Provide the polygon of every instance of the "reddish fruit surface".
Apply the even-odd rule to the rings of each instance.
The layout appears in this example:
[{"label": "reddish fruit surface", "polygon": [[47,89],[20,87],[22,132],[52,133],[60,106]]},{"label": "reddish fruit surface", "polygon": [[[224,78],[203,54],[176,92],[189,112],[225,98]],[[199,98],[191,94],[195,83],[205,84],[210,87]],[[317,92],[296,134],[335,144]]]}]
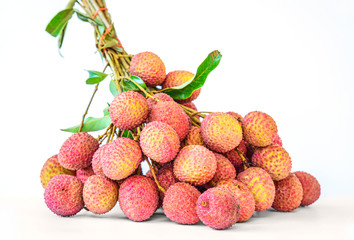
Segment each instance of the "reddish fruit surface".
[{"label": "reddish fruit surface", "polygon": [[77,170],[76,172],[76,176],[82,183],[86,183],[85,182],[90,176],[94,175],[94,174],[93,170],[91,166],[89,166],[89,167]]},{"label": "reddish fruit surface", "polygon": [[294,173],[301,183],[302,184],[303,192],[303,196],[301,204],[303,206],[307,206],[312,204],[318,200],[321,194],[321,187],[319,183],[315,177],[310,174],[306,172],[300,171],[296,171],[298,172],[294,172]]},{"label": "reddish fruit surface", "polygon": [[214,153],[217,163],[217,167],[216,172],[212,180],[213,181],[216,183],[222,180],[233,179],[235,179],[236,175],[236,171],[234,167],[230,161],[224,156],[220,154],[216,153]]}]

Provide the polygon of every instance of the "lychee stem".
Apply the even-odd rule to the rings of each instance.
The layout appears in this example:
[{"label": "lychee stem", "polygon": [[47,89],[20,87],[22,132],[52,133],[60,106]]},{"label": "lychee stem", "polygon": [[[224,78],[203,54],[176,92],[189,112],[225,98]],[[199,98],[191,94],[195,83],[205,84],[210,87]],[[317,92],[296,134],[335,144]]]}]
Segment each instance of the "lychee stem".
[{"label": "lychee stem", "polygon": [[160,185],[158,181],[154,170],[151,164],[147,158],[146,161],[147,162],[151,172],[153,176],[155,182],[158,188],[161,192],[165,193],[166,190]]},{"label": "lychee stem", "polygon": [[205,207],[209,206],[208,205],[208,202],[206,201],[202,201],[201,205]]},{"label": "lychee stem", "polygon": [[244,156],[243,155],[241,151],[237,148],[235,148],[235,149],[240,157],[241,159],[245,170],[250,167],[249,163],[248,162]]}]

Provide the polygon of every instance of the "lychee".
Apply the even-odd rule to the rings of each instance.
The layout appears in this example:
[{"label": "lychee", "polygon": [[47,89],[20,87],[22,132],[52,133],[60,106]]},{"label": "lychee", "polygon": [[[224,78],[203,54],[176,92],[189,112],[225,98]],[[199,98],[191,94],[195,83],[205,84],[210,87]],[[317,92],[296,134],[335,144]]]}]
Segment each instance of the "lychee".
[{"label": "lychee", "polygon": [[187,183],[182,182],[178,182],[169,187],[167,191],[165,192],[165,196],[163,202],[163,207],[165,215],[171,220],[178,223],[183,224],[194,224],[199,222],[199,218],[197,214],[196,208],[197,200],[201,193],[194,187]]},{"label": "lychee", "polygon": [[[153,106],[159,102],[174,101],[173,98],[168,95],[164,93],[157,93],[153,95],[154,98],[149,97],[147,100],[147,102],[150,110],[152,107]],[[161,101],[157,101],[153,98],[159,99]]]},{"label": "lychee", "polygon": [[269,209],[273,203],[275,195],[275,187],[272,179],[270,175],[264,170],[260,168],[256,167],[251,167],[237,175],[237,179],[243,183],[249,188],[253,195],[255,200],[255,211],[263,211]]},{"label": "lychee", "polygon": [[155,54],[150,52],[142,52],[133,56],[130,63],[130,74],[140,77],[144,81],[147,86],[154,87],[163,83],[166,77],[166,71],[165,66],[161,59]]},{"label": "lychee", "polygon": [[[235,149],[233,149],[230,151],[225,153],[225,155],[229,161],[230,161],[235,168],[237,173],[244,171],[244,167],[242,159],[239,154]],[[245,157],[244,155],[245,159],[248,159]]]},{"label": "lychee", "polygon": [[[161,187],[165,189],[165,191],[167,191],[171,185],[172,185],[178,182],[178,180],[174,174],[173,171],[173,165],[172,163],[168,163],[158,170],[156,175],[158,183],[159,183]],[[163,200],[165,195],[164,192],[160,191],[159,190],[160,200]]]},{"label": "lychee", "polygon": [[243,117],[239,114],[235,112],[229,111],[231,112],[228,112],[226,113],[234,117],[235,118],[241,123],[243,122]]},{"label": "lychee", "polygon": [[312,204],[318,200],[320,196],[321,192],[321,187],[319,183],[315,177],[310,174],[306,172],[300,171],[296,171],[298,172],[294,172],[294,173],[301,183],[303,190],[303,197],[301,203],[302,206],[307,206]]},{"label": "lychee", "polygon": [[230,115],[226,113],[216,112],[212,113],[205,117],[201,124],[201,132],[203,140],[207,147],[212,150],[221,153],[225,153],[233,149],[241,143],[242,137],[242,129],[240,123],[234,118]]},{"label": "lychee", "polygon": [[93,170],[91,166],[89,166],[89,167],[77,170],[76,172],[76,176],[82,183],[86,183],[85,182],[90,176],[94,175],[94,174]]},{"label": "lychee", "polygon": [[216,172],[212,180],[212,181],[216,183],[222,180],[233,179],[235,179],[236,175],[236,171],[234,167],[230,161],[224,156],[220,154],[216,153],[214,153],[217,163],[217,167]]},{"label": "lychee", "polygon": [[45,202],[49,209],[54,213],[61,216],[70,216],[74,215],[80,211],[84,206],[82,194],[83,190],[83,183],[78,179],[74,176],[68,175],[57,175],[52,178],[46,186],[44,194]]},{"label": "lychee", "polygon": [[182,148],[174,161],[174,167],[173,171],[178,180],[190,183],[193,185],[202,185],[210,181],[214,176],[216,171],[217,165],[216,158],[213,152],[212,152],[203,146],[197,145],[190,145]]},{"label": "lychee", "polygon": [[133,91],[126,91],[116,96],[112,102],[109,108],[109,114],[113,124],[118,128],[122,130],[131,130],[137,127],[144,122],[147,118],[149,113],[149,109],[147,101],[142,95],[137,92]]},{"label": "lychee", "polygon": [[158,205],[159,200],[157,187],[153,180],[144,176],[138,175],[133,175],[125,180],[120,186],[119,193],[119,198],[118,196],[120,206],[125,215],[130,219],[134,221],[143,221],[148,219],[152,216],[156,209]]},{"label": "lychee", "polygon": [[92,168],[94,172],[96,175],[100,175],[104,176],[104,174],[102,168],[102,159],[106,150],[110,143],[108,143],[99,147],[94,154],[92,160]]},{"label": "lychee", "polygon": [[279,135],[277,134],[279,133],[274,133],[276,134],[273,134],[272,140],[273,144],[276,144],[280,146],[283,146],[283,144],[281,139]]},{"label": "lychee", "polygon": [[84,184],[83,193],[83,199],[86,207],[92,212],[96,214],[103,214],[109,212],[115,205],[118,199],[118,187],[117,183],[103,176],[98,175],[90,176]]},{"label": "lychee", "polygon": [[187,135],[184,141],[185,146],[190,145],[205,145],[202,138],[201,134],[201,130],[200,127],[192,126],[191,127],[188,134]]},{"label": "lychee", "polygon": [[58,160],[61,166],[67,169],[72,170],[76,170],[88,167],[91,163],[94,152],[98,149],[99,145],[98,141],[93,137],[89,134],[85,132],[78,132],[69,137],[63,144],[60,149],[58,156]]},{"label": "lychee", "polygon": [[225,229],[230,227],[235,224],[238,220],[240,216],[240,206],[238,201],[230,191],[224,188],[215,187],[209,189],[200,195],[197,202],[197,212],[198,216],[203,223],[208,226],[215,229]]},{"label": "lychee", "polygon": [[164,163],[168,162],[175,158],[178,152],[180,147],[180,143],[178,135],[174,129],[169,125],[165,123],[158,121],[154,121],[147,124],[142,131],[140,135],[140,145],[142,150],[146,156],[152,159],[157,162]]}]

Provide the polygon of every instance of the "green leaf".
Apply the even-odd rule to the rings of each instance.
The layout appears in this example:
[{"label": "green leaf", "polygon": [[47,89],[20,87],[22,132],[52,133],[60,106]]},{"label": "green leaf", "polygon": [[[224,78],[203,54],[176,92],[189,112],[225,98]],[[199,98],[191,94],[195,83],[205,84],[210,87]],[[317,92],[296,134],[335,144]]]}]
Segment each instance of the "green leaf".
[{"label": "green leaf", "polygon": [[86,84],[87,84],[91,85],[96,84],[104,80],[108,75],[108,74],[101,72],[89,70],[87,70],[89,74],[89,78],[86,80]]},{"label": "green leaf", "polygon": [[171,88],[167,88],[160,91],[169,95],[174,99],[185,99],[191,96],[192,93],[203,86],[209,73],[217,67],[220,61],[222,56],[220,52],[216,50],[212,52],[211,52],[198,68],[194,78],[179,86]]},{"label": "green leaf", "polygon": [[58,48],[61,49],[63,42],[67,26],[67,25],[66,23],[63,29],[62,29],[59,35],[58,40]]},{"label": "green leaf", "polygon": [[76,14],[79,19],[85,22],[88,22],[96,26],[104,26],[104,25],[100,20],[96,19],[94,19],[82,13],[77,10],[74,10]]},{"label": "green leaf", "polygon": [[[123,92],[126,91],[140,91],[140,88],[137,86],[131,81],[127,79],[123,79],[123,81],[121,83],[121,87]],[[143,88],[146,89],[147,87],[145,83],[141,78],[137,76],[131,75],[130,78],[139,85]]]},{"label": "green leaf", "polygon": [[111,92],[114,97],[118,95],[119,93],[117,89],[116,83],[115,83],[113,79],[112,79],[109,85],[110,92]]},{"label": "green leaf", "polygon": [[122,136],[123,137],[129,138],[134,140],[134,138],[131,132],[132,131],[124,130]]},{"label": "green leaf", "polygon": [[104,115],[105,116],[109,115],[109,109],[108,111],[109,107],[110,106],[106,107],[103,111]]},{"label": "green leaf", "polygon": [[65,9],[56,14],[53,18],[48,24],[46,28],[46,31],[53,36],[56,37],[58,36],[67,24],[68,22],[71,18],[74,12],[75,11],[71,8],[67,9]]},{"label": "green leaf", "polygon": [[117,41],[116,40],[112,40],[107,42],[106,41],[105,45],[97,49],[97,51],[99,51],[105,48],[111,48],[117,45]]},{"label": "green leaf", "polygon": [[[109,115],[106,115],[106,116],[99,118],[87,117],[84,122],[83,128],[82,128],[81,132],[90,132],[102,130],[106,128],[112,123],[110,118]],[[80,126],[81,125],[78,125],[76,126],[60,130],[73,133],[75,133],[79,132]]]}]

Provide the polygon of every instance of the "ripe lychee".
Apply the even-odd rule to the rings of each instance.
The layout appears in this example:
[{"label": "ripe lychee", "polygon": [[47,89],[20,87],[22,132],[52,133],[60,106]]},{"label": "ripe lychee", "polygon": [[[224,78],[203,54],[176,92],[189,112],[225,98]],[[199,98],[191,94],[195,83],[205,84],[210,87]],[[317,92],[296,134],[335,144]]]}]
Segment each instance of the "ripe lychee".
[{"label": "ripe lychee", "polygon": [[[168,73],[166,77],[166,79],[163,85],[163,89],[167,88],[176,87],[181,85],[192,79],[194,76],[194,74],[190,72],[181,70],[176,70],[178,71],[173,71]],[[178,102],[181,103],[185,103],[190,102],[194,100],[199,96],[201,89],[198,89],[194,91],[191,96],[186,99],[175,100]]]},{"label": "ripe lychee", "polygon": [[167,102],[160,102],[156,104],[152,107],[150,112],[148,121],[150,122],[157,121],[163,122],[171,126],[177,133],[179,137],[180,142],[181,141],[185,138],[189,131],[190,127],[190,121],[188,116],[184,111],[176,102],[169,101]]},{"label": "ripe lychee", "polygon": [[178,152],[180,147],[180,143],[178,135],[174,129],[169,125],[165,123],[158,121],[154,121],[147,124],[142,131],[140,135],[140,145],[142,150],[146,156],[152,159],[157,162],[164,163],[168,162],[175,158]]},{"label": "ripe lychee", "polygon": [[185,146],[190,145],[205,145],[202,138],[201,134],[201,130],[200,127],[192,126],[191,126],[190,130],[186,137],[184,141]]},{"label": "ripe lychee", "polygon": [[138,175],[133,175],[125,180],[120,186],[119,191],[119,198],[118,196],[120,206],[125,215],[130,219],[134,221],[143,221],[148,219],[152,216],[156,209],[158,205],[159,200],[157,187],[153,180],[144,176]]},{"label": "ripe lychee", "polygon": [[234,117],[235,118],[241,123],[243,122],[243,117],[239,114],[235,112],[229,111],[231,112],[228,112],[226,113]]},{"label": "ripe lychee", "polygon": [[225,229],[230,227],[235,224],[238,220],[240,216],[240,205],[238,201],[230,191],[224,188],[219,187],[215,187],[209,189],[200,195],[197,202],[197,212],[198,216],[203,223],[208,226],[215,229]]},{"label": "ripe lychee", "polygon": [[280,146],[284,146],[283,145],[282,141],[279,135],[277,134],[279,133],[274,133],[272,138],[273,144],[276,144]]},{"label": "ripe lychee", "polygon": [[166,77],[166,71],[165,66],[161,59],[155,54],[150,52],[142,52],[133,56],[130,63],[130,74],[140,77],[144,81],[147,86],[154,87],[163,83]]},{"label": "ripe lychee", "polygon": [[70,170],[66,169],[59,164],[58,159],[58,155],[53,155],[55,156],[50,157],[45,163],[42,168],[40,175],[41,185],[42,183],[43,188],[45,188],[48,182],[55,176],[61,174],[71,175],[74,176],[76,175],[75,171]]},{"label": "ripe lychee", "polygon": [[153,106],[159,102],[160,101],[157,101],[153,98],[159,99],[162,102],[170,101],[174,101],[173,98],[168,95],[164,93],[157,93],[152,96],[155,98],[148,97],[147,102],[150,110],[152,107]]},{"label": "ripe lychee", "polygon": [[214,112],[205,117],[201,124],[201,131],[203,140],[207,147],[212,150],[221,153],[225,153],[233,149],[241,143],[242,137],[242,129],[240,123],[234,118],[230,115],[225,113],[218,112]]},{"label": "ripe lychee", "polygon": [[103,176],[98,175],[90,176],[84,184],[83,193],[83,199],[86,207],[92,212],[96,214],[103,214],[109,212],[115,205],[118,199],[118,187],[117,183]]},{"label": "ripe lychee", "polygon": [[295,174],[291,173],[288,177],[279,181],[274,181],[276,191],[275,193],[275,197],[274,201],[272,205],[273,208],[279,211],[283,211],[288,212],[292,211],[298,207],[301,203],[303,195],[303,191],[301,183]]},{"label": "ripe lychee", "polygon": [[214,153],[217,163],[217,167],[216,172],[212,180],[215,184],[216,183],[222,180],[233,179],[235,179],[236,175],[236,171],[234,167],[230,161],[224,156],[220,154],[216,153]]},{"label": "ripe lychee", "polygon": [[137,127],[144,122],[147,118],[149,113],[149,109],[147,101],[142,95],[137,92],[133,91],[126,91],[116,96],[112,102],[109,108],[109,114],[113,124],[118,128],[122,130],[131,130]]},{"label": "ripe lychee", "polygon": [[167,191],[165,192],[165,196],[163,202],[163,207],[165,215],[171,220],[178,223],[183,224],[194,224],[199,222],[199,218],[197,214],[196,208],[197,200],[201,193],[194,187],[187,183],[182,182],[178,182],[169,187]]},{"label": "ripe lychee", "polygon": [[85,182],[90,176],[94,175],[94,174],[93,170],[91,166],[89,166],[89,167],[77,170],[76,172],[76,176],[82,183],[86,183]]},{"label": "ripe lychee", "polygon": [[70,216],[74,215],[80,211],[84,206],[82,194],[83,190],[83,183],[78,179],[74,176],[68,175],[57,175],[52,178],[46,186],[44,194],[45,202],[49,209],[54,213],[60,216]]},{"label": "ripe lychee", "polygon": [[273,143],[273,136],[277,131],[277,127],[275,122],[272,117],[265,113],[258,111],[254,111],[249,113],[245,116],[242,124],[244,137],[247,142],[255,146],[260,147],[265,147]]},{"label": "ripe lychee", "polygon": [[99,145],[98,141],[93,137],[85,132],[79,132],[70,136],[63,144],[60,149],[58,156],[58,160],[61,166],[67,169],[72,170],[76,170],[88,167],[91,163],[94,152],[98,149]]},{"label": "ripe lychee", "polygon": [[113,180],[120,180],[127,177],[133,173],[137,169],[139,165],[142,160],[142,153],[139,144],[135,141],[129,138],[122,137],[117,139],[110,143],[106,150],[104,151],[102,161],[102,168],[104,175]]},{"label": "ripe lychee", "polygon": [[253,195],[255,200],[255,211],[263,211],[269,209],[273,203],[275,195],[275,187],[272,179],[270,175],[264,170],[260,168],[256,167],[251,167],[237,175],[237,179],[243,183],[249,188]]},{"label": "ripe lychee", "polygon": [[287,177],[291,170],[292,164],[290,156],[284,148],[278,145],[271,145],[266,147],[256,149],[252,157],[252,162],[253,166],[262,168],[268,172],[272,179],[278,181]]},{"label": "ripe lychee", "polygon": [[319,183],[315,177],[310,174],[306,172],[300,171],[296,171],[298,172],[294,172],[294,173],[301,183],[302,184],[303,192],[303,197],[301,202],[301,206],[307,206],[312,204],[318,200],[320,196],[321,192],[321,187]]},{"label": "ripe lychee", "polygon": [[[242,159],[239,154],[235,149],[233,149],[230,151],[225,153],[225,155],[227,158],[232,164],[235,168],[237,173],[244,171],[244,167]],[[248,159],[244,156],[246,160]]]},{"label": "ripe lychee", "polygon": [[[174,174],[173,171],[173,165],[172,163],[168,163],[158,170],[156,175],[157,179],[157,180],[162,188],[166,189],[164,190],[166,191],[168,190],[170,186],[178,182],[178,180]],[[165,195],[164,192],[160,191],[159,190],[160,200],[163,201]]]},{"label": "ripe lychee", "polygon": [[212,152],[203,146],[197,145],[190,145],[182,148],[178,154],[174,162],[174,167],[173,171],[178,180],[190,183],[193,185],[202,185],[210,181],[214,176],[216,171],[217,165],[216,158],[213,152]]},{"label": "ripe lychee", "polygon": [[239,222],[244,222],[251,218],[255,210],[255,201],[252,193],[248,188],[246,185],[239,181],[234,179],[231,179],[227,180],[222,180],[215,185],[218,187],[222,187],[226,188],[234,194],[240,205],[240,217],[238,221]]},{"label": "ripe lychee", "polygon": [[104,176],[104,174],[102,168],[102,159],[104,155],[104,153],[109,145],[109,143],[108,143],[99,147],[94,154],[92,160],[92,168],[94,172],[96,175],[100,175]]}]

